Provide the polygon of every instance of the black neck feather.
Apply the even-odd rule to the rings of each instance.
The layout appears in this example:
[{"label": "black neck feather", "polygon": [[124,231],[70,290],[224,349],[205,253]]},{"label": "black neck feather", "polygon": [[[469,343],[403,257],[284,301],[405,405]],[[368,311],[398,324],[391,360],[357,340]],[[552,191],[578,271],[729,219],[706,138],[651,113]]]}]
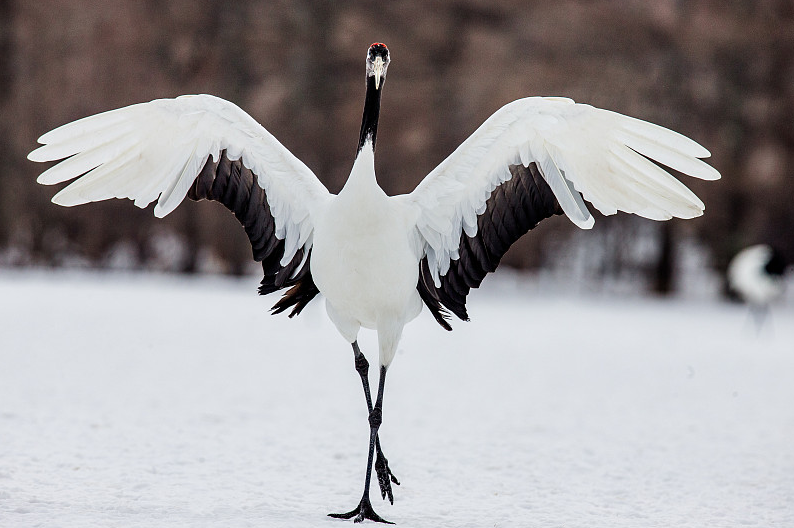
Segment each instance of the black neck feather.
[{"label": "black neck feather", "polygon": [[379,88],[375,87],[375,76],[367,76],[367,87],[359,141],[357,151],[357,155],[362,148],[367,138],[371,137],[373,151],[375,147],[375,145],[380,106],[381,93],[385,79],[381,79]]}]

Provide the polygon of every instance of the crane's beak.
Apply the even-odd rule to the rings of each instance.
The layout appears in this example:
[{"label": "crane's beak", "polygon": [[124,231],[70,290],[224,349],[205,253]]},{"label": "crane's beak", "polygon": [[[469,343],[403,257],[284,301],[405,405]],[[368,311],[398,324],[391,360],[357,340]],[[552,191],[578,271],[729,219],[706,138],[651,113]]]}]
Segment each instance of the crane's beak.
[{"label": "crane's beak", "polygon": [[379,90],[380,83],[383,76],[385,72],[385,64],[381,56],[376,56],[373,62],[373,71],[375,78],[375,88]]}]

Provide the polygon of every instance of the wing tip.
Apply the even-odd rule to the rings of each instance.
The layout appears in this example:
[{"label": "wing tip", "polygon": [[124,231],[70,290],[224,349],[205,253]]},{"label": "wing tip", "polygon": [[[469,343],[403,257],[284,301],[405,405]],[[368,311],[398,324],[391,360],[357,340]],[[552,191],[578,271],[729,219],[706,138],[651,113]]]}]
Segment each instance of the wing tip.
[{"label": "wing tip", "polygon": [[[34,162],[41,162],[54,161],[51,157],[46,155],[46,147],[49,145],[42,144],[27,155],[27,160]],[[41,138],[38,143],[42,143]]]},{"label": "wing tip", "polygon": [[175,204],[163,203],[162,201],[158,201],[154,208],[154,216],[158,218],[163,218],[171,212],[178,206],[181,201]]},{"label": "wing tip", "polygon": [[566,215],[576,226],[582,229],[588,230],[593,228],[595,221],[593,215],[588,212],[588,216],[585,218],[576,219],[570,216],[571,215]]},{"label": "wing tip", "polygon": [[58,182],[49,181],[51,180],[47,176],[46,178],[46,173],[43,173],[37,177],[36,181],[38,184],[45,185],[52,185],[54,184]]},{"label": "wing tip", "polygon": [[57,205],[65,207],[72,207],[77,205],[81,205],[87,203],[87,201],[78,196],[71,192],[66,192],[70,189],[67,187],[56,194],[52,197],[51,202]]},{"label": "wing tip", "polygon": [[704,162],[703,163],[707,166],[709,170],[705,171],[703,176],[699,178],[707,181],[715,181],[721,179],[721,173],[714,167]]}]

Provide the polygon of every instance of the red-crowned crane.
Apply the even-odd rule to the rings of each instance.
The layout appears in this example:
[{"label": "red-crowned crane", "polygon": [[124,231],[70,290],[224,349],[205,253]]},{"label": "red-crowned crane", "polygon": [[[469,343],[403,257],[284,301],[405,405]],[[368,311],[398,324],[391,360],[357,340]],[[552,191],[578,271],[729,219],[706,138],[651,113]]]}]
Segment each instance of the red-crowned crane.
[{"label": "red-crowned crane", "polygon": [[[419,315],[424,304],[442,327],[450,331],[449,312],[467,321],[466,295],[494,270],[511,244],[545,218],[565,213],[578,227],[588,229],[595,223],[582,198],[608,216],[620,210],[657,220],[699,217],[705,204],[660,165],[700,179],[716,180],[720,173],[702,161],[710,152],[685,136],[653,124],[563,98],[530,97],[509,103],[491,116],[408,195],[387,196],[375,178],[374,158],[380,103],[391,55],[384,43],[371,44],[366,55],[366,95],[357,152],[349,177],[340,194],[332,195],[314,174],[257,122],[233,103],[208,95],[191,95],[142,103],[80,119],[43,135],[28,159],[41,162],[65,159],[39,176],[38,183],[55,184],[79,178],[54,196],[53,202],[67,207],[110,198],[131,198],[141,208],[156,200],[154,215],[164,217],[186,198],[218,200],[234,213],[249,235],[254,259],[261,262],[265,273],[258,292],[265,294],[288,288],[272,310],[297,315],[320,292],[325,297],[327,314],[345,340],[352,345],[355,366],[363,384],[369,415],[369,448],[363,496],[355,510],[331,516],[387,522],[374,512],[368,495],[373,461],[383,499],[393,500],[391,484],[396,482],[378,441],[385,378],[405,325]],[[356,342],[360,327],[377,331],[379,351],[379,383],[374,403],[370,393],[367,361]]]},{"label": "red-crowned crane", "polygon": [[730,262],[727,271],[728,285],[731,291],[749,306],[750,314],[755,326],[756,333],[760,333],[770,309],[771,304],[783,296],[785,288],[785,275],[788,264],[782,252],[772,246],[764,244],[759,244],[745,248],[737,253]]}]

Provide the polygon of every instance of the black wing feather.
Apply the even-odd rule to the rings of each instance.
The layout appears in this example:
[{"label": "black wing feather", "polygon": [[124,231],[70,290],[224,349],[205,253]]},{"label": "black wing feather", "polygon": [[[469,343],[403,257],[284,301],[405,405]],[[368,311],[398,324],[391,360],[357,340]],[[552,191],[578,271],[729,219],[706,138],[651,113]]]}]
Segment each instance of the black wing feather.
[{"label": "black wing feather", "polygon": [[442,327],[452,330],[447,320],[450,311],[462,320],[469,320],[466,308],[466,298],[471,288],[477,288],[487,274],[495,270],[504,254],[513,243],[543,220],[552,216],[564,214],[552,191],[540,173],[534,162],[527,167],[519,165],[510,166],[511,179],[495,188],[486,202],[486,210],[477,218],[478,230],[473,238],[462,232],[459,248],[459,258],[451,261],[449,271],[440,278],[440,288],[435,287],[426,257],[421,261],[418,288],[421,298]]},{"label": "black wing feather", "polygon": [[291,261],[285,266],[281,266],[280,261],[284,255],[285,241],[275,237],[275,220],[272,214],[264,191],[257,182],[257,176],[239,160],[230,160],[224,149],[217,162],[209,158],[188,192],[188,197],[196,201],[206,199],[220,202],[232,212],[245,229],[251,243],[254,260],[262,263],[264,274],[258,292],[263,295],[285,288],[290,288],[272,309],[274,313],[281,313],[291,307],[290,317],[298,314],[319,292],[311,276],[308,256],[305,264],[299,273],[294,275],[305,255],[303,248],[299,249]]}]

